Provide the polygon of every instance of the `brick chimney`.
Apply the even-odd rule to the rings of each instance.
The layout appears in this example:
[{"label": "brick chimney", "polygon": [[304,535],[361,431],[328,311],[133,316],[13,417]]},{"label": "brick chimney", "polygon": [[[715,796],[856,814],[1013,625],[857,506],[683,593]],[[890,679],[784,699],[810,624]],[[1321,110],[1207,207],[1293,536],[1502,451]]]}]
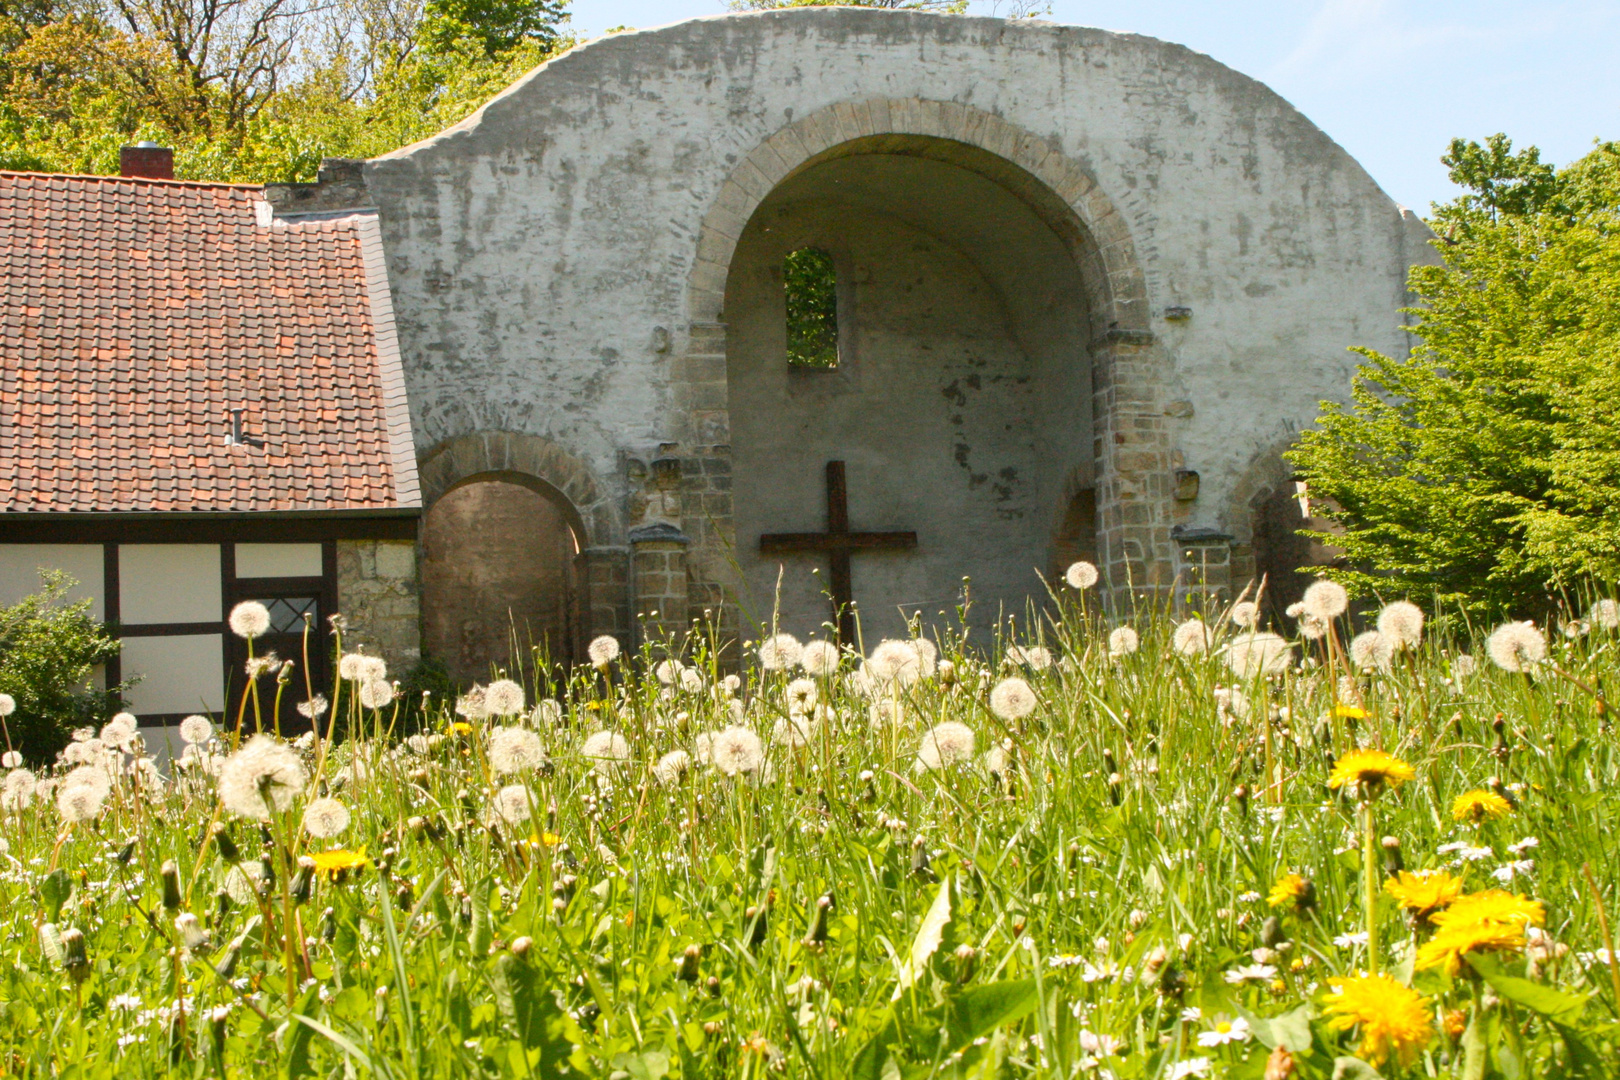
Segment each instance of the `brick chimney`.
[{"label": "brick chimney", "polygon": [[150,142],[143,142],[133,146],[123,146],[120,151],[120,176],[126,177],[167,180],[174,179],[173,150]]}]

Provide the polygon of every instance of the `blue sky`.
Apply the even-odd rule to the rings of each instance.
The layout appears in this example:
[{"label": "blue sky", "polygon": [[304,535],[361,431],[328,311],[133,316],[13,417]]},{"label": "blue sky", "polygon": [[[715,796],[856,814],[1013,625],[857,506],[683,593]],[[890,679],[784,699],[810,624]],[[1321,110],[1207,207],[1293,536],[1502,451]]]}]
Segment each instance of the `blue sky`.
[{"label": "blue sky", "polygon": [[[1051,20],[1151,35],[1190,46],[1266,83],[1291,101],[1361,162],[1395,200],[1426,214],[1431,203],[1455,194],[1438,159],[1452,136],[1476,138],[1503,131],[1518,145],[1537,144],[1546,159],[1562,164],[1587,152],[1596,137],[1620,139],[1620,0],[1257,0],[1223,3],[1212,0],[1132,0],[1131,4],[1096,0],[1052,0]],[[572,0],[575,31],[592,37],[613,26],[647,27],[726,10],[723,0]],[[973,14],[993,14],[995,0],[972,0]]]}]

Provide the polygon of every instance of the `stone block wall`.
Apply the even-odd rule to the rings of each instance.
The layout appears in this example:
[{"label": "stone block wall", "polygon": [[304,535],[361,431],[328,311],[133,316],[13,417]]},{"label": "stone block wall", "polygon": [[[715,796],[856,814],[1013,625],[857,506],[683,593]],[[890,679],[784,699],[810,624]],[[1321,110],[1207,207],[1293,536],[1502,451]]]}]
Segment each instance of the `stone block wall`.
[{"label": "stone block wall", "polygon": [[337,542],[338,604],[349,625],[344,637],[345,650],[364,646],[366,651],[384,656],[392,676],[401,676],[415,666],[421,658],[420,629],[421,610],[415,541],[347,540]]}]

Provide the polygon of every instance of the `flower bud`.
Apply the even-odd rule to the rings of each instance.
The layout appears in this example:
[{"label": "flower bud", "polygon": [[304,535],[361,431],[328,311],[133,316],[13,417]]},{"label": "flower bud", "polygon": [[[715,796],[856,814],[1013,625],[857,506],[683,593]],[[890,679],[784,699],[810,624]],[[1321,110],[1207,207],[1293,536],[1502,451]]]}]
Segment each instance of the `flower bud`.
[{"label": "flower bud", "polygon": [[678,963],[677,977],[683,981],[690,983],[696,982],[699,976],[699,964],[701,957],[701,948],[695,944],[687,947]]},{"label": "flower bud", "polygon": [[177,910],[181,904],[181,894],[179,884],[179,873],[177,865],[171,858],[163,863],[160,872],[162,887],[163,906],[170,911]]}]

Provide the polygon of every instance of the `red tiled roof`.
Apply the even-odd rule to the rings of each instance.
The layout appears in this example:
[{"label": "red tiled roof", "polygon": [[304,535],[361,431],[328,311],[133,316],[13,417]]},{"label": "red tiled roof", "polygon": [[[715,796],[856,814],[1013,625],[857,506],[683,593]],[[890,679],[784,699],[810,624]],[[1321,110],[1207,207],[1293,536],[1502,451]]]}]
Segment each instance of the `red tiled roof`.
[{"label": "red tiled roof", "polygon": [[[0,173],[0,512],[361,510],[417,505],[416,477],[381,250],[373,215],[272,225],[259,187],[101,177]],[[232,408],[244,409],[245,433],[263,445],[227,445]]]}]

